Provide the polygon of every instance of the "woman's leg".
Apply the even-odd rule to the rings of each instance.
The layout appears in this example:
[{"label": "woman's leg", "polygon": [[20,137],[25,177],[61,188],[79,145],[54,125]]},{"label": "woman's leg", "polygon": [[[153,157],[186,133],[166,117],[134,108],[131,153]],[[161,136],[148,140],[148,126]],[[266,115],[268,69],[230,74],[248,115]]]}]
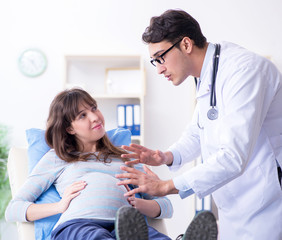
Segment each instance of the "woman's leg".
[{"label": "woman's leg", "polygon": [[148,226],[148,230],[149,240],[170,240],[172,239],[167,236],[157,231],[157,230],[150,226]]},{"label": "woman's leg", "polygon": [[61,224],[52,232],[51,237],[52,240],[75,240],[79,239],[88,240],[108,239],[108,240],[112,239],[115,240],[115,235],[114,237],[111,233],[114,227],[114,222],[94,220],[90,219],[74,219]]}]

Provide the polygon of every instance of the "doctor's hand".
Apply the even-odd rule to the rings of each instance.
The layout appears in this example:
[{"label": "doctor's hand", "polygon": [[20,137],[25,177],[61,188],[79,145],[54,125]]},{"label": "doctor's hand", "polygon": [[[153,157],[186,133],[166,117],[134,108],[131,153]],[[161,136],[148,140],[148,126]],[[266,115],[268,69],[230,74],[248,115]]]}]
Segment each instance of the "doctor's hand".
[{"label": "doctor's hand", "polygon": [[[146,199],[136,198],[135,195],[132,195],[127,198],[128,203],[133,207],[139,210],[142,214],[152,218],[158,217],[160,215],[161,211],[159,204],[154,200],[150,200]],[[130,189],[127,184],[125,186],[128,192]]]},{"label": "doctor's hand", "polygon": [[159,177],[147,167],[144,164],[143,168],[146,173],[144,173],[136,169],[129,167],[121,166],[121,169],[127,172],[128,173],[124,173],[115,175],[115,177],[120,178],[128,178],[125,180],[123,180],[117,183],[117,185],[129,185],[127,184],[137,185],[138,187],[130,191],[125,194],[126,197],[134,195],[134,194],[142,192],[143,193],[147,193],[153,196],[164,196],[168,194],[178,193],[178,191],[175,187],[172,180],[162,181],[164,180],[159,179]]},{"label": "doctor's hand", "polygon": [[[143,146],[136,144],[130,144],[130,146],[124,146],[123,144],[122,148],[133,153],[123,154],[122,153],[121,157],[126,158],[133,158],[136,160],[128,161],[127,160],[126,165],[129,165],[141,163],[152,166],[159,166],[163,164],[171,164],[171,159],[169,159],[169,155],[168,154],[170,153],[164,153],[159,150],[154,151],[147,148]],[[171,156],[170,157],[172,157],[172,155],[170,152]]]}]

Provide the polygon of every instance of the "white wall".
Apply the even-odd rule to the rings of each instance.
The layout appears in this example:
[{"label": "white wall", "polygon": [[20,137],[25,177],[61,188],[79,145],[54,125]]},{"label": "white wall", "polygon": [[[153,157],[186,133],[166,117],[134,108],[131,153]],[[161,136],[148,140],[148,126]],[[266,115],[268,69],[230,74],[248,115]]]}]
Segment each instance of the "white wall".
[{"label": "white wall", "polygon": [[[111,54],[140,54],[149,61],[147,46],[142,43],[141,36],[151,17],[160,14],[170,8],[180,8],[187,11],[198,20],[208,41],[214,42],[222,40],[228,40],[239,44],[262,55],[269,55],[282,72],[282,56],[281,51],[282,33],[281,29],[282,17],[281,13],[282,5],[281,0],[216,0],[212,1],[208,0],[191,1],[187,0],[144,0],[140,1],[124,0],[79,0],[51,0],[47,1],[33,0],[10,0],[0,2],[0,28],[1,32],[0,49],[0,122],[8,125],[11,129],[11,145],[26,146],[25,135],[25,129],[33,127],[44,128],[49,105],[55,94],[62,89],[63,75],[63,57],[64,53]],[[172,143],[177,140],[186,124],[190,120],[193,103],[193,83],[190,79],[178,88],[174,87],[161,76],[157,76],[155,69],[146,61],[147,81],[147,93],[145,101],[145,142],[147,147],[164,150]],[[17,63],[20,53],[28,47],[37,47],[46,53],[48,60],[48,70],[41,76],[35,79],[24,77],[18,70]],[[168,233],[173,239],[180,233],[184,231],[194,214],[193,203],[193,197],[183,200],[176,196],[170,196],[176,209],[173,219],[167,221]],[[173,176],[164,166],[157,170],[162,179],[169,178]]]}]

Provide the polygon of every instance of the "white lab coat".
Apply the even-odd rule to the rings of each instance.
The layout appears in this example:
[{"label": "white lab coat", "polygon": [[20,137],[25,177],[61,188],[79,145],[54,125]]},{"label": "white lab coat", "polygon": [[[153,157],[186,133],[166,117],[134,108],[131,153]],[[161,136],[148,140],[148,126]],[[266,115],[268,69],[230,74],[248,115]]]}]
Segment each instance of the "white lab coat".
[{"label": "white lab coat", "polygon": [[[236,45],[222,41],[219,65],[216,82],[216,93],[218,114],[218,119],[212,121],[207,118],[207,112],[210,107],[211,76],[213,67],[212,59],[208,62],[205,73],[201,73],[201,84],[197,93],[197,104],[192,123],[186,129],[179,141],[170,148],[180,152],[182,162],[177,165],[173,165],[172,169],[176,169],[185,163],[193,160],[200,152],[204,163],[197,166],[178,177],[186,183],[188,187],[179,190],[187,191],[190,186],[197,196],[201,198],[211,193],[218,208],[219,216],[219,225],[220,239],[227,240],[282,240],[282,191],[278,180],[276,159],[282,167],[282,76],[271,62]],[[199,124],[202,129],[198,128],[197,123]]]}]

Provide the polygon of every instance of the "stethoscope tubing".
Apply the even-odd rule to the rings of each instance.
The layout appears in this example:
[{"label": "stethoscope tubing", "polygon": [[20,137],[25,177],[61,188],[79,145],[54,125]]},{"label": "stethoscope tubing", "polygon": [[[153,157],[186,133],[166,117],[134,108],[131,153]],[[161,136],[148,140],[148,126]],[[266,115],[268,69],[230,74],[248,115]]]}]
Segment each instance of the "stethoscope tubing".
[{"label": "stethoscope tubing", "polygon": [[221,47],[220,44],[215,44],[215,51],[213,61],[213,73],[212,77],[211,92],[210,101],[210,105],[212,108],[216,107],[216,98],[215,87],[216,79],[218,68],[220,52]]},{"label": "stethoscope tubing", "polygon": [[[216,94],[215,87],[217,74],[219,62],[220,52],[221,48],[220,44],[215,44],[215,50],[213,58],[213,69],[211,85],[210,104],[210,108],[207,113],[207,115],[208,119],[213,120],[217,119],[218,117],[218,112],[216,108]],[[197,87],[197,79],[198,78],[194,77],[195,83]],[[199,126],[199,122],[198,124],[199,128],[200,128],[202,129],[203,128]]]}]

